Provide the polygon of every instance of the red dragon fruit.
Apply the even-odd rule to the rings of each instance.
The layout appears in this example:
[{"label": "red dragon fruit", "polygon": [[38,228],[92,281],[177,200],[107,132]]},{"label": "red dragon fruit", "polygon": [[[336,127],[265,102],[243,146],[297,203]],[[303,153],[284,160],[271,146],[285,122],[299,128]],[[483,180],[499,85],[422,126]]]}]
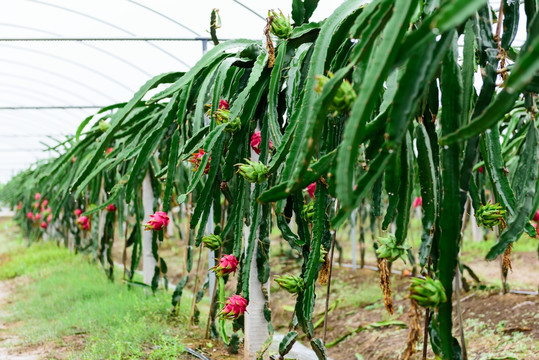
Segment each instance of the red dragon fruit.
[{"label": "red dragon fruit", "polygon": [[158,231],[162,229],[167,226],[169,222],[169,218],[165,212],[161,211],[157,211],[154,215],[150,215],[151,219],[146,225],[145,223],[145,230],[149,230]]},{"label": "red dragon fruit", "polygon": [[247,304],[247,300],[239,295],[233,295],[226,300],[224,308],[220,311],[220,317],[227,319],[236,319],[240,316],[243,315],[246,310]]},{"label": "red dragon fruit", "polygon": [[221,276],[236,272],[238,264],[238,259],[233,255],[223,255],[219,260],[219,264],[214,267],[209,270],[211,270],[215,272],[217,276]]}]

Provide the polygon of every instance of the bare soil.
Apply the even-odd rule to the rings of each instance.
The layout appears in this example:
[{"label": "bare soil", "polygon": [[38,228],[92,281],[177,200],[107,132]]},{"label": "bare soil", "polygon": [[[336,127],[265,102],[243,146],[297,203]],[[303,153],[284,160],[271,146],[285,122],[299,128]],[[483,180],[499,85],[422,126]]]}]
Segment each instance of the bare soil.
[{"label": "bare soil", "polygon": [[[54,353],[62,353],[68,351],[61,351],[61,346],[56,343],[48,343],[28,346],[23,344],[23,341],[17,335],[17,329],[20,323],[16,322],[7,322],[9,315],[5,310],[5,306],[11,303],[11,296],[16,290],[16,280],[7,280],[5,281],[0,281],[0,359],[5,360],[27,360],[54,359],[61,360],[64,358],[50,357]],[[65,349],[72,348],[74,342],[70,339],[66,339]],[[18,278],[17,281],[18,286],[25,283],[25,278]]]},{"label": "bare soil", "polygon": [[[537,291],[539,284],[539,264],[537,252],[513,252],[511,255],[511,260],[513,271],[510,271],[508,275],[508,281],[512,288],[520,290],[528,290]],[[501,282],[500,267],[500,262],[497,260],[493,261],[477,260],[470,265],[482,280],[490,283]]]}]

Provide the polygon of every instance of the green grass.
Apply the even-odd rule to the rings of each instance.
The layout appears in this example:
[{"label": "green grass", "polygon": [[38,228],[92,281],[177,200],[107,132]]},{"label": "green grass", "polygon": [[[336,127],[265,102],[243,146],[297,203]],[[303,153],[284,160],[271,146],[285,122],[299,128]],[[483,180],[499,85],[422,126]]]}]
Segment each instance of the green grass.
[{"label": "green grass", "polygon": [[[13,299],[13,303],[5,309],[11,314],[8,320],[21,323],[16,329],[16,334],[24,345],[29,345],[52,342],[67,343],[71,359],[150,359],[154,360],[167,359],[176,359],[183,350],[182,342],[185,332],[167,320],[171,309],[170,300],[170,293],[159,292],[155,295],[143,288],[128,289],[125,284],[109,282],[100,267],[84,256],[71,254],[68,250],[59,247],[52,243],[43,243],[26,247],[20,244],[15,245],[0,258],[0,279],[5,279],[18,277],[21,285],[17,287]],[[188,313],[189,301],[182,301],[184,313]],[[0,239],[0,245],[6,243],[5,239]]]},{"label": "green grass", "polygon": [[[463,244],[463,252],[465,252],[479,256],[484,258],[492,246],[494,246],[495,242],[493,234],[489,236],[486,241],[481,241],[475,242],[470,238],[466,238]],[[524,233],[517,242],[513,243],[513,252],[537,252],[537,240],[530,237]]]},{"label": "green grass", "polygon": [[[50,341],[71,335],[88,334],[86,348],[82,358],[87,359],[135,359],[143,356],[148,343],[162,344],[179,343],[175,340],[176,332],[165,320],[170,309],[168,294],[159,293],[155,296],[146,293],[141,289],[132,289],[109,282],[104,275],[95,265],[85,262],[70,261],[57,266],[45,277],[37,278],[25,288],[12,310],[16,320],[21,320],[25,323],[20,331],[24,338],[33,343]],[[160,359],[169,357],[153,357]]]},{"label": "green grass", "polygon": [[3,254],[7,261],[2,262],[2,267],[0,267],[0,280],[10,279],[19,276],[29,274],[37,275],[49,268],[47,267],[58,265],[69,260],[71,256],[67,250],[60,248],[54,244],[50,243],[44,244],[35,244],[29,247],[24,247],[21,242],[18,246],[13,246],[12,250]]},{"label": "green grass", "polygon": [[348,283],[338,278],[334,278],[331,285],[334,293],[339,295],[337,297],[341,302],[340,306],[356,308],[379,303],[382,298],[382,293],[377,280],[373,278],[369,279],[371,281],[364,281],[357,283],[352,286]]}]

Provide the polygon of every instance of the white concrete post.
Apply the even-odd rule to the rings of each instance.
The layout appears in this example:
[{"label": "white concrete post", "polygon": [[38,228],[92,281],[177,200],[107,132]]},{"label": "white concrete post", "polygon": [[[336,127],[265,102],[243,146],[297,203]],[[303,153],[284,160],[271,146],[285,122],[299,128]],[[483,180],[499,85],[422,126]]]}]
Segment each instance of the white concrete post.
[{"label": "white concrete post", "polygon": [[353,211],[350,220],[350,224],[351,228],[350,233],[351,238],[352,254],[352,261],[353,269],[356,270],[357,268],[357,246],[356,225],[356,221],[358,212],[357,211]]},{"label": "white concrete post", "polygon": [[[214,294],[216,283],[216,277],[215,272],[209,270],[209,294],[211,298]],[[210,210],[209,220],[206,226],[206,230],[208,235],[214,233],[213,212],[213,207]],[[209,269],[215,266],[215,251],[208,249],[208,269]]]},{"label": "white concrete post", "polygon": [[[157,264],[152,252],[152,243],[153,231],[142,231],[142,255],[143,277],[143,283],[150,285],[154,274],[155,265]],[[151,219],[150,217],[154,212],[153,208],[154,196],[149,173],[148,171],[142,183],[142,195],[144,214],[143,224],[147,223]]]},{"label": "white concrete post", "polygon": [[[98,237],[97,242],[99,248],[101,245],[101,241],[104,234],[105,225],[106,221],[106,209],[102,209],[98,214],[96,214],[99,223],[98,224]],[[104,257],[103,260],[103,264],[107,263],[106,262],[106,250],[107,244],[105,244],[105,249],[102,249],[102,253]],[[100,199],[101,204],[105,199],[104,193],[104,189],[102,189],[102,193]]]},{"label": "white concrete post", "polygon": [[[263,346],[269,335],[268,327],[268,323],[264,317],[264,307],[266,300],[262,290],[263,285],[266,289],[269,296],[269,281],[262,285],[258,279],[258,269],[256,263],[256,255],[259,241],[255,241],[255,245],[251,261],[249,283],[249,301],[245,315],[244,357],[244,360],[256,360],[256,354]],[[244,234],[246,241],[249,239],[250,231],[258,231],[247,227]]]},{"label": "white concrete post", "polygon": [[[74,236],[71,232],[71,229],[68,229],[67,236],[67,246],[69,251],[72,252],[74,251],[74,244],[75,240]],[[76,220],[73,220],[69,223],[76,227],[77,226]],[[82,234],[81,237],[83,236]],[[82,242],[82,239],[81,240]]]},{"label": "white concrete post", "polygon": [[171,238],[174,236],[174,230],[173,215],[173,211],[171,208],[168,213],[168,214],[170,221],[168,225],[166,231],[167,231],[167,235],[170,239]]},{"label": "white concrete post", "polygon": [[471,228],[472,234],[472,238],[474,242],[478,242],[483,241],[483,231],[478,225],[475,216],[475,211],[472,205],[471,210],[471,215],[472,219],[470,221]]}]

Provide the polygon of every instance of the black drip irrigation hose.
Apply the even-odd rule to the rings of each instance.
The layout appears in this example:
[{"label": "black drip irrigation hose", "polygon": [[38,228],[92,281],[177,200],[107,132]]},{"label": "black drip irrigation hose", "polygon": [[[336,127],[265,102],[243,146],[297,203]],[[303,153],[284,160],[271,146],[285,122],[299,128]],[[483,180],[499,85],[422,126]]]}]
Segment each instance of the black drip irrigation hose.
[{"label": "black drip irrigation hose", "polygon": [[205,360],[210,360],[209,358],[202,354],[188,347],[185,347],[185,351],[191,355],[198,358],[198,359]]}]

